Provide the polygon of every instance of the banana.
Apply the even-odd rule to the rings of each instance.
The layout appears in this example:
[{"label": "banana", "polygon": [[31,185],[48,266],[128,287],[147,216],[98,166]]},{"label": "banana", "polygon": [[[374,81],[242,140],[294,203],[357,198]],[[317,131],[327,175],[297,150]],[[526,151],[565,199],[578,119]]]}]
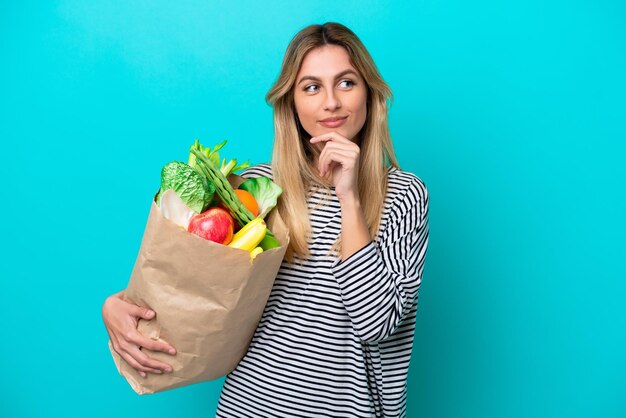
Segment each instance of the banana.
[{"label": "banana", "polygon": [[245,250],[250,251],[254,250],[265,237],[267,229],[265,221],[261,218],[255,218],[249,222],[236,233],[228,246]]},{"label": "banana", "polygon": [[260,246],[256,246],[251,252],[250,250],[250,256],[252,261],[256,256],[262,252],[263,252],[263,248],[260,247]]}]

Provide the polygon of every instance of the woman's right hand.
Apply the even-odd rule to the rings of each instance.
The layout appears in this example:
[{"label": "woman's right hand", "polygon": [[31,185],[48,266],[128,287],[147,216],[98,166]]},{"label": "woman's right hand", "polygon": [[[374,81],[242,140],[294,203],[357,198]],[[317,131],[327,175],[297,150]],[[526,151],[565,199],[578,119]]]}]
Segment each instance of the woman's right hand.
[{"label": "woman's right hand", "polygon": [[155,312],[147,308],[134,305],[123,300],[123,291],[107,297],[102,308],[102,316],[113,347],[118,354],[132,367],[136,369],[142,377],[147,377],[146,373],[153,373],[160,374],[172,371],[172,366],[147,356],[140,348],[144,347],[153,351],[161,351],[172,355],[176,354],[175,348],[163,341],[156,341],[142,335],[137,328],[139,319],[152,320],[155,316]]}]

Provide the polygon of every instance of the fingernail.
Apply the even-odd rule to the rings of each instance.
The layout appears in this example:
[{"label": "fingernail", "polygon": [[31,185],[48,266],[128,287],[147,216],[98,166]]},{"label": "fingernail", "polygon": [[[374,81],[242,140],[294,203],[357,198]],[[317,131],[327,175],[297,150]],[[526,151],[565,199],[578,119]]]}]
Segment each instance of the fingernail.
[{"label": "fingernail", "polygon": [[146,373],[141,371],[138,373],[144,378],[146,378]]},{"label": "fingernail", "polygon": [[170,354],[174,355],[175,354],[175,350],[174,349],[170,349],[169,351],[169,355]]},{"label": "fingernail", "polygon": [[166,367],[165,372],[170,373],[172,372],[172,369],[171,368],[167,368]]},{"label": "fingernail", "polygon": [[154,316],[155,312],[154,314],[154,311],[148,311],[147,315],[150,317]]}]

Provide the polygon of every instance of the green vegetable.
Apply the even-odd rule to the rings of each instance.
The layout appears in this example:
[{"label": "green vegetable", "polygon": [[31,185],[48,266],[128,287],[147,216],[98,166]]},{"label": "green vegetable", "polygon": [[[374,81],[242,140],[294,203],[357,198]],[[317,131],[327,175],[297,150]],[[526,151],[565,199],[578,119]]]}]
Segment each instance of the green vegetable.
[{"label": "green vegetable", "polygon": [[208,181],[213,183],[216,188],[216,192],[222,201],[232,213],[235,220],[241,228],[253,219],[253,215],[243,204],[235,194],[232,187],[226,178],[216,166],[203,153],[196,149],[192,148],[191,151],[197,158],[197,166],[202,172]]},{"label": "green vegetable", "polygon": [[265,236],[258,246],[261,247],[264,251],[272,248],[276,248],[281,246],[281,244],[275,237],[268,228]]},{"label": "green vegetable", "polygon": [[156,198],[156,202],[160,207],[161,198],[164,192],[169,189],[174,190],[183,202],[190,208],[197,213],[201,213],[205,208],[209,206],[215,192],[215,186],[191,167],[183,162],[174,161],[165,165],[161,172],[161,186]]},{"label": "green vegetable", "polygon": [[220,156],[218,151],[223,148],[227,141],[225,140],[221,143],[215,146],[213,150],[203,147],[199,142],[197,138],[191,147],[188,161],[188,165],[192,167],[197,167],[197,156],[191,151],[195,149],[205,155],[210,162],[216,167],[220,167],[220,172],[226,177],[242,169],[250,167],[250,163],[247,161],[237,166],[237,159],[232,159],[226,164],[226,158],[223,159],[220,166]]},{"label": "green vegetable", "polygon": [[259,206],[259,218],[263,218],[276,206],[278,198],[282,192],[282,188],[276,184],[270,179],[267,177],[259,177],[246,180],[237,187],[246,191],[252,194]]},{"label": "green vegetable", "polygon": [[[195,164],[202,172],[208,182],[215,184],[215,190],[224,204],[228,207],[239,227],[243,227],[255,218],[252,214],[243,204],[236,195],[232,187],[224,175],[210,159],[207,155],[202,152],[196,147],[192,145],[191,152],[196,158]],[[259,245],[265,250],[281,246],[280,242],[275,238],[272,232],[268,229],[265,237]]]}]

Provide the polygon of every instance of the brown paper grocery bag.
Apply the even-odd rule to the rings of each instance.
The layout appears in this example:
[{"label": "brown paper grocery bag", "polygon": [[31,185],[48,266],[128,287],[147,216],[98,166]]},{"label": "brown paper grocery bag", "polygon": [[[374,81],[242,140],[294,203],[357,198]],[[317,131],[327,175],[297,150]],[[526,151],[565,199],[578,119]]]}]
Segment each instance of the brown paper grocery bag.
[{"label": "brown paper grocery bag", "polygon": [[[144,379],[118,355],[109,341],[109,347],[118,370],[138,394],[148,394],[215,379],[232,371],[245,354],[260,319],[274,281],[283,259],[289,239],[288,231],[277,210],[271,210],[266,219],[267,225],[283,246],[259,253],[252,263],[248,252],[205,240],[188,232],[162,216],[159,207],[153,202],[136,262],[124,296],[132,302],[153,309],[157,314],[155,320],[139,320],[138,329],[143,335],[153,339],[162,339],[172,344],[177,350],[176,356],[141,348],[147,355],[172,365],[173,373],[150,374]],[[237,176],[230,176],[229,180],[235,186],[243,180]]]}]

